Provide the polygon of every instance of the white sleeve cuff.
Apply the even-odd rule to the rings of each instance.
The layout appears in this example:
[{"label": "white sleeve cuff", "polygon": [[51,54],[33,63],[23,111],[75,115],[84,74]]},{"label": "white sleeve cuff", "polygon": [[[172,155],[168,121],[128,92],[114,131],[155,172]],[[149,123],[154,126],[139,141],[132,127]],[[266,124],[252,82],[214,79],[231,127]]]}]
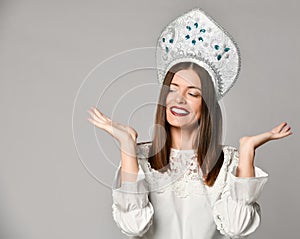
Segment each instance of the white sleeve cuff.
[{"label": "white sleeve cuff", "polygon": [[119,208],[123,211],[129,211],[139,209],[146,207],[149,201],[148,196],[148,185],[145,179],[144,172],[139,164],[139,170],[138,174],[137,181],[133,182],[124,182],[120,183],[121,168],[120,164],[115,175],[113,184],[112,189],[113,203]]},{"label": "white sleeve cuff", "polygon": [[255,177],[244,178],[236,176],[236,171],[238,166],[234,166],[232,170],[229,175],[230,177],[230,192],[232,199],[236,201],[237,202],[241,202],[244,204],[251,204],[257,201],[262,191],[264,186],[268,179],[268,173],[267,173],[258,167],[255,167]]},{"label": "white sleeve cuff", "polygon": [[131,182],[127,181],[126,182],[122,182],[122,185],[121,182],[121,161],[120,163],[117,170],[116,171],[113,182],[112,187],[113,190],[127,191],[124,189],[128,189],[131,191],[129,192],[138,192],[140,191],[136,190],[133,191],[129,189],[131,189],[135,189],[135,185],[137,184],[144,179],[145,179],[145,174],[140,164],[138,165],[139,169],[136,181],[135,182]]}]

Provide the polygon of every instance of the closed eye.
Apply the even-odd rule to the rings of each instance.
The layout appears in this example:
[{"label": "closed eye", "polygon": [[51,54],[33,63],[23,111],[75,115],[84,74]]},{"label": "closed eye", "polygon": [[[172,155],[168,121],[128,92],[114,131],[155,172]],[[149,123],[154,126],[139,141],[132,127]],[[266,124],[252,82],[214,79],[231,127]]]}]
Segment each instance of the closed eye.
[{"label": "closed eye", "polygon": [[191,96],[196,97],[200,96],[200,95],[189,93]]},{"label": "closed eye", "polygon": [[[188,94],[194,97],[199,97],[201,95],[197,94],[190,93]],[[174,92],[176,90],[169,89],[168,93],[169,92]]]}]

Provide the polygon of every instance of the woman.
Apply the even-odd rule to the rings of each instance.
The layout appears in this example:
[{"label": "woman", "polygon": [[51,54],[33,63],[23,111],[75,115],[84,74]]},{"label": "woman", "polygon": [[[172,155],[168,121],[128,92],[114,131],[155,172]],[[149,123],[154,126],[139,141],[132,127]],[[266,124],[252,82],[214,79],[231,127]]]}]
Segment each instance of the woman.
[{"label": "woman", "polygon": [[203,67],[191,62],[181,62],[173,66],[166,74],[160,94],[156,115],[156,125],[162,126],[155,130],[152,142],[136,143],[138,134],[133,128],[114,122],[95,108],[90,109],[91,119],[88,120],[99,128],[107,131],[120,142],[122,160],[116,173],[113,190],[113,218],[123,233],[134,238],[170,238],[174,239],[185,238],[191,239],[198,238],[242,238],[254,232],[260,224],[261,216],[260,206],[256,201],[259,196],[268,177],[267,173],[254,165],[255,150],[268,141],[283,138],[292,134],[290,127],[284,122],[267,132],[253,136],[242,137],[239,142],[239,150],[231,146],[221,145],[221,113],[211,77]]}]

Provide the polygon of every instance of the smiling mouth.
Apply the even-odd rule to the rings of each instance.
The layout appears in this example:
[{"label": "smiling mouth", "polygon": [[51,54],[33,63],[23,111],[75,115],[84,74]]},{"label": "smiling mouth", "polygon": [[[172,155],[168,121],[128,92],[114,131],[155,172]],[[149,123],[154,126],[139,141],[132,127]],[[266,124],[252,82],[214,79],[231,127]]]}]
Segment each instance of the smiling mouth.
[{"label": "smiling mouth", "polygon": [[189,114],[189,112],[185,110],[177,108],[178,107],[171,107],[170,110],[173,115],[178,116],[185,116]]}]

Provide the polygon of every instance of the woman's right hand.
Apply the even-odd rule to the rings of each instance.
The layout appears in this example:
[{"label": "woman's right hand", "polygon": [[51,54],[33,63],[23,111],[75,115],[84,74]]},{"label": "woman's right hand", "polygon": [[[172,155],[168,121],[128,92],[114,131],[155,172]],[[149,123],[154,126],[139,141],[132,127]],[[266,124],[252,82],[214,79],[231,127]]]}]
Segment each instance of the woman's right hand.
[{"label": "woman's right hand", "polygon": [[123,125],[112,121],[112,120],[99,111],[96,107],[91,107],[88,111],[92,117],[87,119],[97,127],[106,131],[119,141],[121,145],[121,155],[122,159],[121,168],[122,168],[121,173],[121,182],[126,181],[136,181],[139,168],[138,163],[136,157],[136,149],[135,147],[138,134],[132,127]]},{"label": "woman's right hand", "polygon": [[110,134],[115,138],[121,143],[128,141],[128,139],[132,139],[135,143],[138,136],[138,134],[132,127],[123,125],[119,123],[115,122],[113,122],[110,118],[106,116],[102,113],[95,107],[91,107],[88,111],[90,114],[91,118],[88,118],[89,121],[97,127],[104,130]]}]

